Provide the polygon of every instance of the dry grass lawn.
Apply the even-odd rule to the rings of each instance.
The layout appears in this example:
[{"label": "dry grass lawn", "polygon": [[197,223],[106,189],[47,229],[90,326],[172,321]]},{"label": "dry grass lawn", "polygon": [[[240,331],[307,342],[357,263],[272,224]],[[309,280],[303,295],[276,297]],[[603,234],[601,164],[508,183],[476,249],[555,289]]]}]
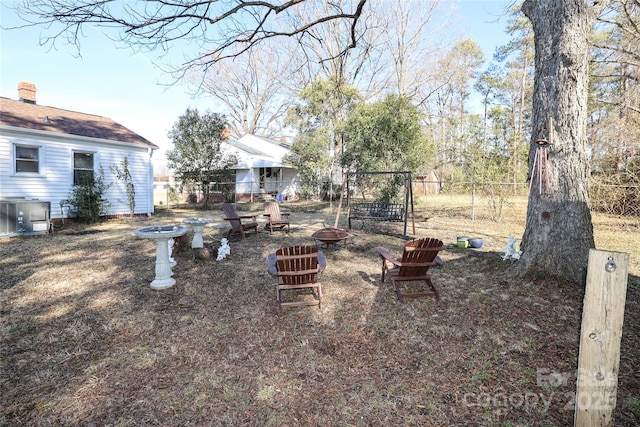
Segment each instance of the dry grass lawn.
[{"label": "dry grass lawn", "polygon": [[[309,235],[325,226],[333,226],[336,214],[325,204],[283,204],[292,214],[292,233],[263,231],[244,240],[231,238],[231,256],[225,260],[195,259],[189,246],[175,253],[177,286],[160,292],[148,287],[154,276],[155,244],[133,236],[132,229],[153,224],[176,224],[191,216],[220,218],[222,211],[167,210],[145,221],[111,221],[90,227],[69,223],[48,236],[0,239],[2,370],[0,378],[1,425],[16,426],[295,426],[572,426],[583,287],[552,279],[513,280],[505,273],[509,263],[500,259],[509,235],[521,238],[525,219],[521,203],[508,204],[501,224],[484,219],[489,215],[480,211],[473,223],[456,199],[444,198],[418,201],[416,235],[442,238],[444,267],[431,270],[442,299],[422,298],[398,302],[389,283],[380,284],[380,262],[374,248],[381,245],[399,254],[404,243],[401,224],[378,223],[356,228],[346,247],[323,248],[329,265],[321,277],[324,293],[323,308],[299,307],[279,310],[275,301],[274,280],[266,271],[266,256],[282,246],[314,242]],[[615,426],[640,425],[640,227],[639,220],[596,216],[594,222],[598,248],[632,253],[621,354]],[[483,237],[483,249],[460,249],[454,246],[457,235]],[[206,228],[204,243],[215,251],[223,234],[220,229]],[[242,208],[260,211],[258,204]],[[344,217],[338,227],[346,228]]]}]

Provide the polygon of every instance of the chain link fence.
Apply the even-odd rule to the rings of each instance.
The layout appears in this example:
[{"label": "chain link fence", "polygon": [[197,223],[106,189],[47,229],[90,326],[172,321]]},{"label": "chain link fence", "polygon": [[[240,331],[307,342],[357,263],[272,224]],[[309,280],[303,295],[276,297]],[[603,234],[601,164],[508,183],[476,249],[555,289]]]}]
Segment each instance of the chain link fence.
[{"label": "chain link fence", "polygon": [[[517,206],[525,205],[529,190],[529,184],[525,182],[482,182],[460,181],[430,181],[417,179],[412,182],[414,201],[418,206],[423,203],[439,206],[438,200],[445,202],[452,214],[465,215],[472,219],[487,218],[500,221],[504,215],[514,214],[521,211]],[[640,217],[640,185],[614,185],[593,183],[590,189],[592,211],[615,215]],[[209,191],[209,203],[234,202],[260,202],[268,200],[293,201],[301,199],[299,194],[289,194],[276,187],[257,192],[237,192],[238,185],[234,182],[219,182],[211,185]],[[195,186],[180,186],[174,183],[157,183],[154,187],[154,203],[157,208],[186,207],[204,203],[201,191]],[[323,194],[323,201],[336,201],[340,195],[341,185],[326,182],[323,186],[334,190]],[[251,183],[242,183],[242,188],[251,188]],[[353,199],[357,200],[358,194],[352,194]],[[328,196],[333,193],[333,198]]]},{"label": "chain link fence", "polygon": [[[290,191],[284,184],[280,185],[270,183],[259,191],[253,191],[254,185],[259,183],[249,182],[244,182],[240,183],[232,182],[217,182],[209,185],[208,198],[208,203],[237,202],[259,202],[271,200],[290,201],[294,201],[299,199],[299,195]],[[173,208],[191,206],[198,204],[204,204],[204,195],[202,189],[195,185],[180,185],[176,183],[158,182],[154,184],[154,205],[158,208]]]},{"label": "chain link fence", "polygon": [[[455,195],[461,200],[465,200],[469,210],[468,215],[473,218],[476,212],[488,212],[491,217],[499,221],[504,213],[515,203],[520,204],[524,198],[525,205],[529,190],[529,183],[521,182],[476,182],[456,181],[444,182],[439,183],[439,195],[451,197]],[[616,185],[596,183],[591,183],[590,190],[590,202],[592,212],[603,213],[613,215],[640,217],[640,185]],[[414,195],[421,195],[430,194],[414,190]],[[422,183],[418,182],[414,188],[420,189]],[[431,186],[436,183],[430,182]]]},{"label": "chain link fence", "polygon": [[640,217],[640,185],[622,185],[596,184],[591,186],[591,206],[592,210],[609,214],[616,215]]}]

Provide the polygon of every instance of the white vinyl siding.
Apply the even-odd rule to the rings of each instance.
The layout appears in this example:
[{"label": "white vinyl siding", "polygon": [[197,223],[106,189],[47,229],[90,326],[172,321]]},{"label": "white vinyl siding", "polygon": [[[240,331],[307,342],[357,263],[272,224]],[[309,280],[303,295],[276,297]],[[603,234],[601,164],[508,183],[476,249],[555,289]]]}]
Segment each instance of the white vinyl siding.
[{"label": "white vinyl siding", "polygon": [[[150,155],[148,147],[113,143],[87,138],[52,136],[37,134],[28,135],[24,132],[10,132],[3,129],[0,139],[0,198],[24,198],[28,200],[51,201],[51,218],[61,218],[61,201],[68,199],[74,180],[74,153],[93,153],[94,176],[102,167],[105,185],[111,184],[105,195],[111,205],[106,214],[111,215],[129,215],[129,205],[124,183],[117,181],[110,168],[114,164],[120,166],[124,156],[128,157],[129,168],[135,187],[136,214],[144,214],[153,213],[153,205],[152,172]],[[15,145],[27,147],[39,147],[39,173],[15,173]]]}]

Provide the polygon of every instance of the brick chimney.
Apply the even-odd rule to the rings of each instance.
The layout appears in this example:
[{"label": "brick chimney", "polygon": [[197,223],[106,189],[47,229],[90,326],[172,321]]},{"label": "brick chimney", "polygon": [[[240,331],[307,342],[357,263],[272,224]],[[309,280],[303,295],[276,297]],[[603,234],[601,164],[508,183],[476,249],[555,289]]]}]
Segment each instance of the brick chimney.
[{"label": "brick chimney", "polygon": [[32,104],[36,104],[36,88],[35,84],[28,82],[20,82],[18,85],[18,93],[19,101]]}]

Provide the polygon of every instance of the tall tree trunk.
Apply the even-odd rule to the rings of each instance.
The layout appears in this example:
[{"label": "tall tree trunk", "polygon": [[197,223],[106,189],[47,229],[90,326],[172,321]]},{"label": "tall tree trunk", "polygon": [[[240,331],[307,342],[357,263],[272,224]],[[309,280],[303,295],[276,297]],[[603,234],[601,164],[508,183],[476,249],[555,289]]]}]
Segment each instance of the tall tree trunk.
[{"label": "tall tree trunk", "polygon": [[[525,231],[521,242],[522,258],[513,266],[512,273],[518,276],[535,275],[560,277],[576,282],[585,281],[589,248],[595,247],[589,201],[589,182],[590,168],[587,153],[587,111],[589,47],[587,37],[596,17],[609,1],[602,1],[593,6],[586,0],[525,0],[521,8],[531,22],[534,30],[535,56],[535,71],[532,132],[529,156],[529,178],[535,181],[530,190]],[[543,175],[542,192],[538,183],[540,161],[535,161],[537,151],[541,149],[536,141],[543,138],[552,138],[548,149],[548,181]]]},{"label": "tall tree trunk", "polygon": [[514,194],[517,194],[518,185],[516,183],[521,173],[521,170],[523,166],[523,162],[518,149],[524,135],[524,126],[525,104],[527,85],[527,80],[529,63],[526,51],[522,53],[524,62],[522,70],[520,90],[520,96],[518,118],[518,125],[516,135],[516,149],[515,162],[513,172]]}]

